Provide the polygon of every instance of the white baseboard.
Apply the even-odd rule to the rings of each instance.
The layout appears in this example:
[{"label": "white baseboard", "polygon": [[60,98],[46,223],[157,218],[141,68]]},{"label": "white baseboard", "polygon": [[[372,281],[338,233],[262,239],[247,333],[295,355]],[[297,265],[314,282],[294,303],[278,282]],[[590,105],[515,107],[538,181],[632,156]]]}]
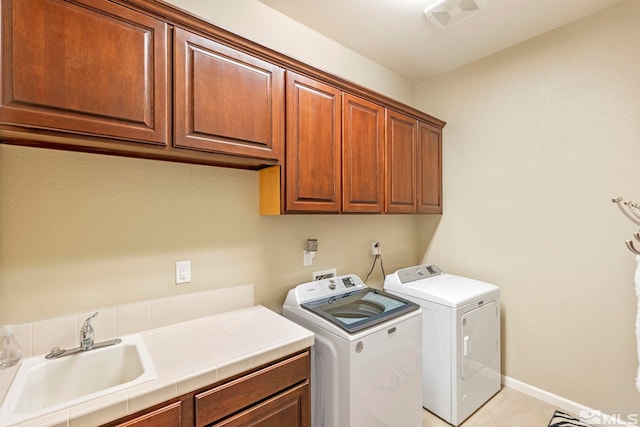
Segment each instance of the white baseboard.
[{"label": "white baseboard", "polygon": [[512,378],[502,375],[502,384],[513,389],[550,404],[575,415],[584,410],[588,411],[593,409],[591,408],[541,389]]},{"label": "white baseboard", "polygon": [[[586,406],[549,392],[528,384],[522,382],[518,380],[502,375],[502,382],[503,385],[547,403],[576,416],[580,415],[580,411],[594,411],[593,409]],[[622,426],[638,426],[638,421],[627,423],[621,420],[617,420],[607,423]]]}]

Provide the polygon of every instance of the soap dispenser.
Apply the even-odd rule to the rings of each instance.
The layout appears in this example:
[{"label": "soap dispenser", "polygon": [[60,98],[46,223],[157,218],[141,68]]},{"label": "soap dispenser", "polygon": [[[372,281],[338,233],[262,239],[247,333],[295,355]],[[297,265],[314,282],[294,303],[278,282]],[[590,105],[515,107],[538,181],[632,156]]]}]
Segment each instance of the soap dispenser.
[{"label": "soap dispenser", "polygon": [[13,325],[6,325],[2,331],[2,337],[0,343],[0,369],[7,368],[16,364],[22,358],[22,350],[15,337],[13,331]]}]

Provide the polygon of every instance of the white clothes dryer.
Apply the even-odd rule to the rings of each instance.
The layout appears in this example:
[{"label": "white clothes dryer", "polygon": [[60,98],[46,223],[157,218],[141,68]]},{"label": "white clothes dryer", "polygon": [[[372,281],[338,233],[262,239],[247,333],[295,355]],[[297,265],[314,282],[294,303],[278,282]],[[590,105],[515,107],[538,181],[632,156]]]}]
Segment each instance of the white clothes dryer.
[{"label": "white clothes dryer", "polygon": [[403,297],[420,305],[422,309],[423,325],[423,407],[454,426],[458,426],[482,405],[500,390],[501,384],[500,327],[500,294],[497,286],[472,279],[444,273],[435,265],[420,265],[399,270],[385,278],[384,289],[390,293]]},{"label": "white clothes dryer", "polygon": [[312,427],[422,427],[421,313],[419,305],[387,292],[367,287],[357,275],[346,275],[302,284],[289,291],[283,306],[283,315],[313,332],[315,336],[311,362],[311,375]]}]

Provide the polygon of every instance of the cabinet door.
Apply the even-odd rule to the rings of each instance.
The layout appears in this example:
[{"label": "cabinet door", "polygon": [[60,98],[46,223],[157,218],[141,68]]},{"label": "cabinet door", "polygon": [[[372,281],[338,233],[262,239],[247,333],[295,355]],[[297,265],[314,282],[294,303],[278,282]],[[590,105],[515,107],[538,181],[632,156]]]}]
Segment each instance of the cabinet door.
[{"label": "cabinet door", "polygon": [[287,131],[286,158],[286,212],[340,212],[341,198],[341,92],[333,87],[291,72],[287,72],[286,86],[286,109]]},{"label": "cabinet door", "polygon": [[344,93],[343,98],[342,172],[342,212],[358,212],[381,213],[384,209],[384,117],[384,108],[372,102]]},{"label": "cabinet door", "polygon": [[309,352],[305,352],[266,367],[259,370],[195,395],[195,421],[196,427],[202,427],[222,422],[235,414],[253,407],[257,404],[288,389],[303,384],[308,384],[310,373],[310,359]]},{"label": "cabinet door", "polygon": [[125,422],[116,424],[115,427],[175,427],[181,425],[181,409],[180,402],[176,402],[145,414]]},{"label": "cabinet door", "polygon": [[175,65],[174,76],[175,98],[175,137],[174,146],[184,148],[265,159],[282,159],[284,143],[284,70],[277,66],[176,27],[175,32]]},{"label": "cabinet door", "polygon": [[387,110],[386,135],[386,157],[387,171],[386,194],[386,212],[393,213],[411,213],[416,211],[416,154],[417,120],[392,110]]},{"label": "cabinet door", "polygon": [[417,171],[418,183],[418,212],[423,213],[442,213],[442,130],[426,123],[418,122],[418,129]]},{"label": "cabinet door", "polygon": [[0,123],[22,125],[30,128],[49,129],[166,145],[168,138],[168,70],[167,24],[148,16],[107,1],[79,0],[72,3],[61,0],[3,0],[2,5],[2,96],[0,107]]},{"label": "cabinet door", "polygon": [[309,381],[306,382],[263,402],[252,407],[220,423],[214,424],[211,427],[245,427],[249,426],[256,427],[310,427],[310,392]]}]

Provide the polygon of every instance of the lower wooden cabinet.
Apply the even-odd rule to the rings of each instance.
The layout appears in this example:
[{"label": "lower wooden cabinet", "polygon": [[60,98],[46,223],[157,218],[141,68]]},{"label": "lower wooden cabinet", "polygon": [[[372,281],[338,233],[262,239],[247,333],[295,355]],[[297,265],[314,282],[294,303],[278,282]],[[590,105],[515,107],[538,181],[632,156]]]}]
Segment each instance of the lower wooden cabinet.
[{"label": "lower wooden cabinet", "polygon": [[307,382],[284,392],[268,400],[250,407],[238,414],[222,421],[218,423],[210,424],[211,427],[244,427],[248,426],[263,427],[297,427],[310,425],[310,417],[307,403],[310,397],[309,383]]},{"label": "lower wooden cabinet", "polygon": [[[291,408],[291,395],[288,395],[290,387],[298,385],[308,390],[310,362],[308,353],[304,353],[266,367],[260,370],[204,391],[195,395],[195,421],[196,427],[201,427],[209,425],[242,425],[237,423],[238,418],[252,418],[256,413],[267,412],[264,408],[258,409],[267,399],[271,399],[271,412],[282,412],[285,407]],[[308,405],[304,404],[303,399],[299,398],[294,406],[297,414],[296,419],[304,418],[304,413]],[[297,426],[302,424],[287,423],[277,425],[282,427],[287,426]],[[230,424],[231,420],[225,419],[230,416],[237,421]],[[299,397],[305,396],[303,392]]]},{"label": "lower wooden cabinet", "polygon": [[265,427],[310,427],[311,420],[310,405],[310,354],[308,350],[184,395],[144,411],[107,424],[102,427],[242,427],[246,426]]},{"label": "lower wooden cabinet", "polygon": [[181,402],[178,401],[167,405],[153,411],[146,413],[124,422],[115,424],[115,427],[175,427],[181,425]]}]

